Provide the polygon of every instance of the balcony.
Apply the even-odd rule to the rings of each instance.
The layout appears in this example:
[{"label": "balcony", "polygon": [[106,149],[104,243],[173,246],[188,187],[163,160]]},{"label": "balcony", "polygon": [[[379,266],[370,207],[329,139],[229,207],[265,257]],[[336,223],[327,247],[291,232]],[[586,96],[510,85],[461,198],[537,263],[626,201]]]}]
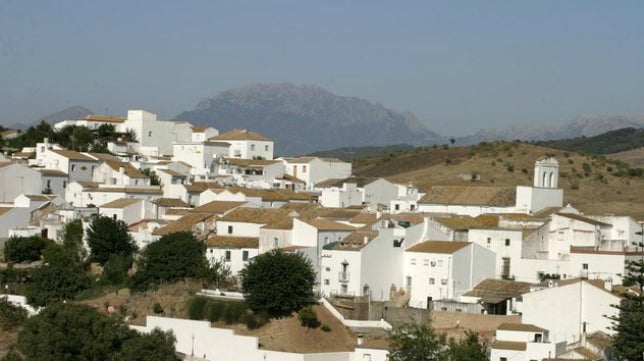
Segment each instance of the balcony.
[{"label": "balcony", "polygon": [[340,283],[348,283],[350,279],[350,272],[346,271],[340,271],[338,274],[338,279]]}]

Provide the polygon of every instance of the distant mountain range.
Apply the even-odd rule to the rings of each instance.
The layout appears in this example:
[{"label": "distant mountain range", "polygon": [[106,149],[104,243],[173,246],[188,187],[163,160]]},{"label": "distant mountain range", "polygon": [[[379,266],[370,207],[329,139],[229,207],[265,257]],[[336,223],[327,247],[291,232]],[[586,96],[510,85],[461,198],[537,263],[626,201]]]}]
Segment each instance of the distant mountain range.
[{"label": "distant mountain range", "polygon": [[[223,132],[237,128],[243,128],[262,133],[275,141],[276,155],[297,155],[342,148],[345,153],[369,151],[361,148],[373,146],[410,145],[416,146],[450,143],[450,139],[439,135],[429,129],[411,113],[394,111],[380,104],[354,97],[338,96],[316,86],[298,86],[286,83],[276,84],[255,84],[224,91],[211,98],[199,102],[194,110],[181,112],[175,119],[189,121],[196,125],[210,125]],[[513,140],[541,141],[593,136],[618,129],[629,128],[639,129],[644,127],[644,115],[638,116],[580,117],[560,126],[543,126],[519,125],[502,129],[483,129],[470,136],[455,138],[456,145],[478,144],[482,141]],[[66,119],[77,119],[94,112],[84,107],[74,106],[39,118],[34,123],[44,120],[50,124]]]},{"label": "distant mountain range", "polygon": [[256,84],[222,92],[212,98],[201,101],[194,110],[181,113],[175,119],[189,121],[197,125],[211,125],[222,131],[238,128],[246,128],[264,134],[275,141],[276,154],[283,155],[307,154],[316,151],[351,146],[383,145],[404,143],[417,145],[436,142],[440,136],[426,128],[413,114],[393,111],[379,104],[353,97],[337,96],[317,86],[299,86],[285,84]]}]

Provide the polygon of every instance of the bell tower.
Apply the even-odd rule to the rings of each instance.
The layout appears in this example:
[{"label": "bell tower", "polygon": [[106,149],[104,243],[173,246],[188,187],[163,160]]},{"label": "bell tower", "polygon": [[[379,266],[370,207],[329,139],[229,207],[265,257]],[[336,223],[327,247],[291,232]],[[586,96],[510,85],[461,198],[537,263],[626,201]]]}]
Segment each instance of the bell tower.
[{"label": "bell tower", "polygon": [[534,176],[534,187],[539,188],[558,188],[559,165],[557,160],[553,157],[547,156],[536,161],[535,165]]}]

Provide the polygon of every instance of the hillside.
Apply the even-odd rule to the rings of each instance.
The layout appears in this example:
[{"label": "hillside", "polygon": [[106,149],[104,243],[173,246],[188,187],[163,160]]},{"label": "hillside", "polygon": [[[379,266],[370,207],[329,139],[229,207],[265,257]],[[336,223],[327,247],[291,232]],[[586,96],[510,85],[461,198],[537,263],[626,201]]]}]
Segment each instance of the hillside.
[{"label": "hillside", "polygon": [[628,128],[623,128],[591,137],[578,137],[574,138],[539,142],[537,144],[542,146],[554,148],[562,150],[579,152],[587,154],[610,154],[638,148],[644,146],[644,129]]},{"label": "hillside", "polygon": [[316,151],[352,146],[371,146],[407,143],[417,145],[426,144],[440,137],[426,128],[410,113],[397,112],[378,104],[354,97],[337,96],[319,87],[313,86],[297,86],[290,84],[255,84],[240,88],[224,91],[212,98],[201,101],[194,110],[181,113],[175,119],[189,121],[196,125],[210,125],[222,132],[237,128],[244,128],[259,132],[274,140],[277,155],[293,155],[306,154]]},{"label": "hillside", "polygon": [[628,164],[632,167],[639,168],[644,168],[644,147],[642,147],[637,149],[633,149],[626,151],[621,152],[608,155],[609,158],[616,160],[621,161]]},{"label": "hillside", "polygon": [[513,187],[517,185],[531,185],[533,180],[534,163],[539,158],[547,154],[552,154],[558,159],[560,166],[560,185],[564,190],[564,203],[569,203],[587,213],[602,213],[625,214],[644,220],[644,179],[641,169],[631,168],[626,164],[600,156],[589,156],[518,142],[492,142],[469,147],[421,147],[409,152],[391,153],[385,156],[365,158],[354,162],[354,174],[359,177],[375,178],[384,177],[395,182],[413,184],[425,191],[434,185],[468,185]]}]

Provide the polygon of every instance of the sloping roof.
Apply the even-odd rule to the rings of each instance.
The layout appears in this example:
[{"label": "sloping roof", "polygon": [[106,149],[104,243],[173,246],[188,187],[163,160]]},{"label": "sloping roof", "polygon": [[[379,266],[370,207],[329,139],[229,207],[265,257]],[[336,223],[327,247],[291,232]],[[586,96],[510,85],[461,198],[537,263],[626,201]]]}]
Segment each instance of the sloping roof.
[{"label": "sloping roof", "polygon": [[119,187],[115,188],[109,187],[99,187],[93,191],[101,192],[118,193],[120,192],[134,194],[163,194],[162,189],[157,187]]},{"label": "sloping roof", "polygon": [[120,123],[124,122],[126,118],[125,117],[113,116],[100,115],[90,114],[91,115],[86,115],[83,119],[85,120],[92,121],[107,122]]},{"label": "sloping roof", "polygon": [[190,232],[195,225],[208,219],[215,216],[211,214],[205,213],[189,213],[170,223],[166,226],[158,229],[153,232],[154,235],[164,235],[177,232],[186,231]]},{"label": "sloping roof", "polygon": [[251,159],[228,158],[224,158],[230,164],[235,166],[251,168],[263,168],[277,163],[281,163],[280,161],[276,160]]},{"label": "sloping roof", "polygon": [[475,297],[481,298],[482,301],[488,303],[496,303],[530,292],[531,283],[506,280],[490,279],[485,279],[478,284],[471,290],[465,293],[464,296]]},{"label": "sloping roof", "polygon": [[220,219],[221,221],[230,222],[239,222],[259,224],[268,224],[280,220],[285,217],[289,217],[289,215],[292,211],[285,209],[277,208],[279,209],[269,208],[248,208],[240,207],[235,209]]},{"label": "sloping roof", "polygon": [[468,216],[464,216],[454,215],[456,216],[442,217],[435,217],[434,220],[439,223],[451,229],[455,230],[459,230],[477,228],[484,228],[484,223],[472,217]]},{"label": "sloping roof", "polygon": [[527,346],[526,342],[503,341],[502,341],[495,341],[490,348],[495,349],[511,350],[518,351],[525,351],[527,347]]},{"label": "sloping roof", "polygon": [[245,140],[266,141],[273,141],[265,136],[259,133],[246,130],[247,129],[235,129],[228,132],[222,133],[216,136],[209,138],[209,140]]},{"label": "sloping roof", "polygon": [[0,207],[0,216],[1,216],[10,211],[15,207]]},{"label": "sloping roof", "polygon": [[205,243],[207,247],[212,248],[216,248],[227,249],[232,248],[236,249],[245,248],[252,248],[254,249],[259,248],[259,238],[255,237],[244,237],[222,236],[219,235],[208,238]]},{"label": "sloping roof", "polygon": [[26,197],[32,201],[39,201],[46,202],[51,200],[47,195],[37,194],[25,194],[24,196]]},{"label": "sloping roof", "polygon": [[187,176],[181,173],[177,172],[173,170],[167,169],[157,169],[156,172],[160,172],[168,174],[174,177],[183,178],[187,178]]},{"label": "sloping roof", "polygon": [[418,243],[411,247],[406,250],[408,252],[436,253],[445,254],[451,254],[471,244],[470,242],[442,241],[427,241]]},{"label": "sloping roof", "polygon": [[359,250],[378,236],[379,232],[374,230],[366,229],[359,229],[351,233],[343,238],[341,242],[337,242],[331,249],[338,250],[352,250],[356,251]]},{"label": "sloping roof", "polygon": [[609,224],[592,219],[578,214],[567,213],[558,212],[556,215],[580,221],[586,223],[598,226],[610,226],[610,224]]},{"label": "sloping roof", "polygon": [[[68,177],[68,174],[62,171],[55,169],[49,169],[43,168],[41,169],[37,169],[43,176],[54,177]],[[0,164],[0,168],[2,167]]]},{"label": "sloping roof", "polygon": [[377,221],[377,215],[376,213],[366,212],[361,212],[348,220],[353,224],[371,224]]},{"label": "sloping roof", "polygon": [[104,162],[113,170],[118,172],[121,167],[124,169],[124,174],[131,178],[147,178],[142,172],[131,164],[132,163],[117,161],[108,160]]},{"label": "sloping roof", "polygon": [[108,160],[120,162],[122,160],[121,159],[114,155],[106,153],[102,153],[90,152],[88,154],[95,158],[102,161],[106,161]]},{"label": "sloping roof", "polygon": [[81,161],[95,162],[98,161],[94,158],[84,154],[71,150],[50,150],[53,152],[64,157],[72,160]]},{"label": "sloping roof", "polygon": [[188,204],[182,200],[177,198],[160,198],[153,201],[151,202],[161,207],[176,207],[185,208],[189,207],[189,204]]},{"label": "sloping roof", "polygon": [[516,192],[515,188],[505,187],[462,186],[433,186],[419,202],[423,204],[467,205],[507,206],[515,206]]},{"label": "sloping roof", "polygon": [[99,207],[100,208],[118,208],[116,209],[124,208],[135,203],[137,203],[143,201],[142,199],[132,198],[121,198],[104,204]]},{"label": "sloping roof", "polygon": [[304,222],[316,228],[321,231],[353,231],[357,228],[342,223],[336,222],[332,220],[321,219],[313,219],[301,220]]},{"label": "sloping roof", "polygon": [[534,332],[541,332],[548,331],[545,329],[532,324],[510,323],[504,323],[499,326],[498,326],[497,330],[517,331]]},{"label": "sloping roof", "polygon": [[222,214],[241,206],[248,202],[226,201],[212,201],[190,210],[190,212],[203,212],[215,214]]},{"label": "sloping roof", "polygon": [[207,126],[192,126],[191,129],[193,133],[202,133],[207,129],[213,127]]}]

